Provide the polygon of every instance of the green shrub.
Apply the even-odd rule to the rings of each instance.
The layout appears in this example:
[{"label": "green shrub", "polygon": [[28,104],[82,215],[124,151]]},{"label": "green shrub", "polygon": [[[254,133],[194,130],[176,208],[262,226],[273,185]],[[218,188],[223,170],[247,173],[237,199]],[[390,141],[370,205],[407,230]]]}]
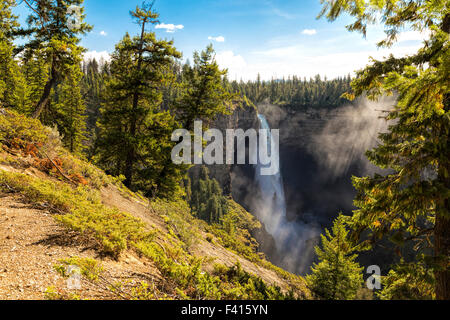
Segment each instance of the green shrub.
[{"label": "green shrub", "polygon": [[[208,241],[214,242],[214,236],[226,247],[249,259],[267,267],[278,269],[266,261],[261,259],[257,252],[257,244],[251,236],[250,231],[261,226],[255,218],[232,200],[222,196],[217,183],[208,183],[213,200],[218,200],[219,207],[209,200],[212,215],[203,210],[204,221],[195,218],[191,213],[191,209],[186,201],[179,198],[168,200],[155,199],[150,204],[150,210],[163,218],[167,226],[168,233],[157,231],[149,232],[142,221],[116,209],[107,207],[102,204],[99,189],[113,183],[126,197],[149,201],[140,194],[131,192],[122,183],[123,177],[113,178],[89,163],[74,156],[61,146],[60,138],[55,130],[45,127],[37,120],[33,120],[13,112],[3,110],[0,114],[0,147],[2,142],[9,146],[19,142],[22,147],[31,144],[36,146],[52,159],[57,158],[63,172],[70,176],[80,176],[88,181],[77,187],[55,179],[44,179],[0,170],[0,191],[15,192],[20,193],[31,204],[47,208],[54,213],[54,218],[68,228],[88,237],[96,241],[101,252],[117,258],[124,250],[131,248],[152,260],[171,286],[166,287],[161,296],[156,296],[157,288],[149,288],[147,282],[132,286],[132,290],[123,295],[124,282],[110,285],[108,290],[120,297],[129,299],[170,298],[174,297],[200,299],[243,299],[286,298],[278,288],[266,285],[261,279],[245,272],[240,267],[232,268],[223,267],[223,271],[211,274],[204,271],[203,264],[210,261],[192,256],[189,252],[192,245],[199,240],[204,229],[210,233],[207,237]],[[83,276],[90,282],[97,282],[102,270],[95,260],[75,257],[61,261],[57,269],[64,277],[67,264],[80,266]],[[79,299],[77,295],[72,294],[68,295],[49,287],[46,297],[50,299]],[[20,156],[2,159],[9,164]],[[292,282],[296,281],[294,276],[286,272]],[[37,154],[38,159],[44,155]],[[205,221],[213,223],[209,226]]]},{"label": "green shrub", "polygon": [[43,145],[47,143],[49,135],[51,135],[51,129],[43,126],[39,120],[29,118],[14,111],[2,109],[0,116],[0,142],[11,141],[18,139],[31,143]]},{"label": "green shrub", "polygon": [[128,214],[122,212],[116,209],[107,207],[101,204],[99,194],[86,187],[73,188],[64,183],[38,179],[25,175],[0,171],[0,186],[9,188],[24,195],[29,202],[36,203],[45,203],[52,209],[59,213],[55,218],[68,228],[93,237],[98,240],[102,251],[115,257],[119,256],[121,252],[129,247],[130,243],[144,240],[150,240],[155,234],[147,231],[146,232],[144,223]]}]

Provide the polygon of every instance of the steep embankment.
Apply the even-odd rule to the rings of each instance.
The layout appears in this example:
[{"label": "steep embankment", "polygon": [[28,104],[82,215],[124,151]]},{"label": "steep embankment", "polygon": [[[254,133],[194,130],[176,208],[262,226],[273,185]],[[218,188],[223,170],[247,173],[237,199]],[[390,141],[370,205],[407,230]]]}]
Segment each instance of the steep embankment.
[{"label": "steep embankment", "polygon": [[[270,264],[256,249],[255,241],[248,232],[261,229],[260,225],[249,213],[230,199],[231,226],[209,225],[193,217],[184,199],[150,201],[126,189],[117,179],[107,176],[99,169],[73,156],[61,147],[57,134],[38,122],[0,108],[0,299],[157,299],[161,298],[172,299],[186,298],[201,299],[279,299],[292,297],[305,298],[308,294],[302,278],[288,273]],[[71,289],[67,287],[68,266],[77,266],[82,274],[81,289]]]}]

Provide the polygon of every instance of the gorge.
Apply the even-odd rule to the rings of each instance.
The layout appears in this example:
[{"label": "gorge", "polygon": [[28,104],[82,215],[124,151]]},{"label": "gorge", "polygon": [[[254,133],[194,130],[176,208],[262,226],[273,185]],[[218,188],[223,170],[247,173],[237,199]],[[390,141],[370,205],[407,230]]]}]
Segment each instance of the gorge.
[{"label": "gorge", "polygon": [[[314,247],[319,243],[320,235],[325,229],[330,227],[334,219],[339,213],[350,214],[354,208],[352,203],[355,193],[351,181],[352,175],[361,176],[376,172],[374,168],[365,157],[365,151],[376,145],[378,133],[386,129],[388,124],[382,117],[381,109],[389,108],[393,100],[384,99],[374,103],[361,99],[354,103],[332,108],[279,106],[265,102],[258,104],[256,108],[249,106],[238,108],[231,115],[219,117],[214,126],[223,130],[231,128],[254,129],[265,128],[280,129],[280,175],[263,177],[259,176],[257,168],[251,165],[229,165],[209,166],[211,176],[218,180],[226,194],[231,194],[236,201],[242,205],[262,222],[267,232],[259,232],[253,235],[260,244],[260,249],[274,263],[292,272],[307,274],[314,259]],[[361,264],[369,264],[374,260],[389,261],[393,259],[392,254],[379,249],[375,254],[368,256],[361,254]]]}]

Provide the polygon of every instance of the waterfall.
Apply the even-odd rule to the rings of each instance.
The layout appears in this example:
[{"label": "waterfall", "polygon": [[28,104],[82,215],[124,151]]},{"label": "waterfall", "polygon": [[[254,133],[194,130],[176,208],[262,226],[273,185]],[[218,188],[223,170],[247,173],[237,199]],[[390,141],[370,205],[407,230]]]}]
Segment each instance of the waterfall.
[{"label": "waterfall", "polygon": [[[280,169],[276,175],[260,175],[262,165],[258,162],[256,166],[256,180],[260,188],[262,199],[266,208],[270,208],[270,210],[264,210],[259,218],[266,224],[267,231],[274,236],[278,229],[279,224],[286,222],[286,203],[282,178],[281,171]],[[272,150],[271,146],[279,141],[274,141],[274,140],[270,132],[270,127],[267,120],[264,115],[258,113],[258,118],[260,122],[261,128],[268,131],[268,140],[267,149]],[[279,158],[279,155],[275,155],[276,158]],[[279,147],[274,149],[279,150]]]},{"label": "waterfall", "polygon": [[[287,217],[287,212],[281,166],[277,175],[261,175],[261,168],[266,167],[258,163],[255,167],[255,177],[259,190],[255,193],[253,207],[254,213],[259,220],[265,225],[267,232],[273,236],[277,249],[279,258],[275,263],[292,272],[304,273],[307,266],[311,264],[310,258],[313,247],[309,242],[313,239],[317,238],[320,233],[318,226],[308,225],[299,221],[289,221]],[[270,135],[270,127],[268,122],[264,115],[259,114],[258,117],[262,129],[268,130],[268,150],[272,150],[271,145],[278,142]],[[274,148],[274,150],[279,150],[279,148]],[[279,155],[274,156],[279,157]]]}]

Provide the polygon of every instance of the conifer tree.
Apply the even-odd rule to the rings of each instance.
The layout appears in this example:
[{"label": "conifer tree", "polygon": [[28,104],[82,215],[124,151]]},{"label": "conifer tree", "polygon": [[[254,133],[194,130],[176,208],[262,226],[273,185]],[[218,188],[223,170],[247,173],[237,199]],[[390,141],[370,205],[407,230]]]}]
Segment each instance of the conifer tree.
[{"label": "conifer tree", "polygon": [[83,76],[81,85],[82,87],[82,93],[86,106],[86,125],[88,145],[87,154],[88,159],[92,159],[97,151],[97,146],[96,144],[99,131],[97,124],[97,122],[100,117],[100,109],[103,102],[101,95],[105,88],[105,83],[109,75],[109,64],[105,60],[101,66],[94,58],[93,60],[85,62],[83,65]]},{"label": "conifer tree", "polygon": [[132,37],[127,34],[117,46],[112,58],[110,69],[111,75],[106,85],[104,100],[104,106],[101,111],[102,115],[99,121],[100,133],[98,144],[100,151],[98,159],[101,164],[112,173],[117,175],[122,174],[126,177],[125,184],[130,188],[143,190],[149,195],[169,195],[178,189],[185,168],[171,163],[171,150],[174,145],[171,139],[172,132],[179,127],[173,116],[170,112],[161,110],[162,97],[161,88],[168,82],[173,80],[173,75],[168,71],[174,60],[182,56],[173,46],[173,41],[160,40],[156,39],[155,33],[145,31],[149,26],[157,22],[158,14],[152,11],[152,6],[144,3],[142,7],[138,7],[131,14],[141,28],[140,36]]},{"label": "conifer tree", "polygon": [[29,51],[22,59],[22,71],[27,85],[26,104],[20,111],[30,116],[34,110],[33,106],[37,104],[44,90],[45,84],[48,80],[49,67],[47,63],[43,54],[37,50],[34,53]]},{"label": "conifer tree", "polygon": [[230,84],[231,92],[236,93],[247,98],[255,104],[261,103],[266,101],[281,106],[288,106],[294,108],[312,107],[331,108],[340,106],[349,101],[340,96],[350,89],[351,76],[329,80],[322,80],[319,75],[313,79],[301,81],[295,76],[282,80],[273,79],[270,81],[265,81],[261,79],[254,81],[248,81],[247,83],[234,81]]},{"label": "conifer tree", "polygon": [[202,53],[194,52],[194,65],[191,67],[186,64],[184,72],[185,85],[183,94],[178,103],[178,107],[181,112],[181,120],[185,129],[189,130],[193,129],[195,120],[203,120],[207,126],[210,121],[215,119],[218,114],[226,114],[233,98],[233,95],[225,89],[222,82],[223,78],[227,74],[227,70],[221,70],[216,62],[212,45],[209,45]]},{"label": "conifer tree", "polygon": [[69,68],[69,73],[65,78],[58,96],[59,99],[57,108],[56,108],[59,115],[58,119],[59,131],[63,137],[63,142],[66,148],[71,152],[77,154],[81,154],[85,146],[83,142],[86,132],[85,111],[86,107],[81,92],[80,82],[82,77],[82,73],[79,65],[75,64]]},{"label": "conifer tree", "polygon": [[194,213],[201,219],[210,223],[222,223],[222,219],[228,212],[226,196],[223,196],[223,192],[217,180],[209,178],[209,171],[206,166],[202,166],[199,173],[191,171],[190,178],[186,180],[187,188],[189,191],[187,194],[187,199]]},{"label": "conifer tree", "polygon": [[435,299],[435,292],[434,288],[435,284],[433,272],[426,265],[424,261],[411,263],[406,263],[403,259],[398,265],[397,265],[385,276],[381,280],[383,287],[381,291],[376,293],[381,300],[430,300]]},{"label": "conifer tree", "polygon": [[354,178],[354,185],[359,193],[354,204],[360,209],[355,211],[352,226],[357,237],[364,231],[369,232],[369,239],[365,243],[370,247],[376,240],[388,236],[399,245],[417,240],[416,249],[425,252],[431,249],[433,254],[425,258],[427,268],[433,271],[436,278],[436,298],[450,300],[450,77],[450,51],[449,44],[450,22],[450,3],[444,0],[432,1],[364,1],[351,0],[324,1],[323,14],[330,20],[334,20],[343,13],[349,13],[356,21],[347,28],[352,31],[360,31],[365,35],[368,24],[377,22],[380,17],[386,28],[386,39],[378,44],[388,47],[394,43],[402,29],[409,26],[418,31],[429,32],[429,38],[415,55],[399,58],[391,56],[382,61],[374,61],[364,69],[357,72],[357,77],[352,84],[354,92],[347,97],[352,98],[356,95],[366,94],[372,100],[384,94],[399,94],[394,110],[387,112],[387,119],[392,121],[389,132],[380,135],[381,145],[367,153],[370,160],[379,167],[393,171],[385,176],[376,175],[372,177]]},{"label": "conifer tree", "polygon": [[314,295],[321,299],[330,300],[350,300],[355,298],[358,290],[363,287],[363,279],[362,268],[355,260],[358,256],[354,253],[356,248],[351,242],[349,238],[349,232],[346,227],[346,221],[348,217],[341,215],[334,221],[331,232],[326,229],[325,235],[321,235],[321,248],[316,246],[315,250],[320,262],[311,267],[312,273],[306,277],[307,283]]},{"label": "conifer tree", "polygon": [[80,40],[79,36],[84,34],[93,28],[83,21],[84,17],[82,4],[84,0],[31,0],[24,3],[31,9],[31,13],[28,19],[28,28],[23,28],[17,31],[17,35],[24,36],[28,36],[30,40],[23,45],[17,48],[17,52],[25,51],[25,55],[33,55],[42,54],[49,66],[48,77],[38,101],[34,107],[32,114],[32,118],[38,118],[49,103],[52,91],[57,85],[63,81],[70,68],[79,61],[82,50],[79,44]]},{"label": "conifer tree", "polygon": [[0,3],[0,105],[7,107],[14,107],[18,109],[22,108],[25,103],[24,97],[26,96],[26,83],[19,66],[17,62],[14,58],[14,46],[13,41],[16,30],[19,26],[17,22],[17,17],[13,15],[11,9],[15,2],[11,0],[5,0]]}]

